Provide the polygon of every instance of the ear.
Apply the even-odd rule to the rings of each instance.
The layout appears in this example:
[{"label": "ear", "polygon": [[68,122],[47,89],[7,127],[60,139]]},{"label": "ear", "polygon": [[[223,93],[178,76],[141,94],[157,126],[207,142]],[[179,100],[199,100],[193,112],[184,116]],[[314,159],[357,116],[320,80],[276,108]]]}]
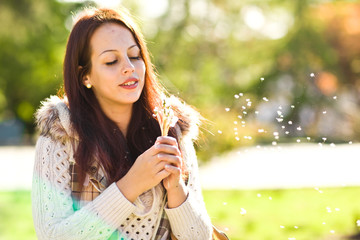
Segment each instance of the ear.
[{"label": "ear", "polygon": [[83,68],[84,67],[80,66],[78,67],[80,74],[81,72],[82,83],[85,87],[86,86],[89,84],[91,85],[90,77],[89,74],[84,75],[82,74]]}]

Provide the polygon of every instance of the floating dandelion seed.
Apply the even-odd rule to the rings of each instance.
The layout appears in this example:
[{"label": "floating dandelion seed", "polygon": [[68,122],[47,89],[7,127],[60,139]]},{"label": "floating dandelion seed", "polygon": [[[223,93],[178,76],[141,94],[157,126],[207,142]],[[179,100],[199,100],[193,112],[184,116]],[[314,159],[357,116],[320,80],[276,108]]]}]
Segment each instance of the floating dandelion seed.
[{"label": "floating dandelion seed", "polygon": [[273,137],[277,140],[279,139],[279,136],[277,136]]},{"label": "floating dandelion seed", "polygon": [[273,197],[269,196],[269,200],[272,200],[272,198]]},{"label": "floating dandelion seed", "polygon": [[249,107],[251,107],[252,103],[253,102],[248,102],[247,105]]},{"label": "floating dandelion seed", "polygon": [[339,208],[335,208],[335,211],[340,211],[340,209]]},{"label": "floating dandelion seed", "polygon": [[237,116],[239,117],[237,118],[242,119],[242,116],[240,115]]},{"label": "floating dandelion seed", "polygon": [[286,129],[285,128],[284,124],[283,126],[281,126],[282,129]]},{"label": "floating dandelion seed", "polygon": [[240,139],[239,137],[235,137],[235,138],[238,142]]},{"label": "floating dandelion seed", "polygon": [[352,141],[349,141],[349,144],[352,144]]},{"label": "floating dandelion seed", "polygon": [[309,137],[307,137],[307,140],[310,141],[312,139]]},{"label": "floating dandelion seed", "polygon": [[234,121],[235,126],[237,124],[239,123],[236,121]]},{"label": "floating dandelion seed", "polygon": [[243,114],[246,115],[248,113],[245,111],[243,111]]},{"label": "floating dandelion seed", "polygon": [[247,108],[244,106],[242,106],[242,109],[245,110]]},{"label": "floating dandelion seed", "polygon": [[266,80],[262,77],[262,78],[259,79],[262,81]]},{"label": "floating dandelion seed", "polygon": [[288,121],[288,124],[291,125],[292,125],[293,122],[292,121]]},{"label": "floating dandelion seed", "polygon": [[279,116],[282,116],[282,112],[278,110],[277,113]]},{"label": "floating dandelion seed", "polygon": [[289,131],[285,131],[285,134],[288,135],[289,133]]},{"label": "floating dandelion seed", "polygon": [[235,127],[234,130],[235,131],[239,130]]},{"label": "floating dandelion seed", "polygon": [[263,100],[267,102],[270,101],[265,97],[263,97]]},{"label": "floating dandelion seed", "polygon": [[276,118],[276,119],[279,123],[282,122],[283,122],[283,118]]},{"label": "floating dandelion seed", "polygon": [[258,192],[257,197],[261,197],[261,194],[259,193]]},{"label": "floating dandelion seed", "polygon": [[227,205],[227,202],[223,202],[223,205]]},{"label": "floating dandelion seed", "polygon": [[298,229],[298,226],[294,226],[295,229]]},{"label": "floating dandelion seed", "polygon": [[276,140],[275,142],[274,140],[272,143],[273,146],[276,146],[277,144]]},{"label": "floating dandelion seed", "polygon": [[324,114],[325,114],[328,112],[326,111],[321,112]]},{"label": "floating dandelion seed", "polygon": [[280,106],[277,108],[281,110],[282,108],[282,106]]},{"label": "floating dandelion seed", "polygon": [[336,147],[336,146],[333,142],[332,144],[331,142],[330,147]]},{"label": "floating dandelion seed", "polygon": [[246,209],[242,208],[240,210],[240,214],[243,215],[245,215],[247,213]]},{"label": "floating dandelion seed", "polygon": [[289,240],[296,240],[296,238],[294,238],[290,237],[290,238],[287,239]]},{"label": "floating dandelion seed", "polygon": [[332,212],[330,207],[326,207],[327,211],[327,212],[331,213]]},{"label": "floating dandelion seed", "polygon": [[255,111],[256,116],[258,113],[259,115],[259,111]]},{"label": "floating dandelion seed", "polygon": [[280,134],[277,132],[273,132],[274,137],[275,136],[278,136]]},{"label": "floating dandelion seed", "polygon": [[280,225],[280,228],[284,229],[285,227],[286,226]]},{"label": "floating dandelion seed", "polygon": [[335,230],[330,230],[330,233],[334,234],[335,232]]},{"label": "floating dandelion seed", "polygon": [[239,97],[239,95],[235,94],[234,96],[237,100]]},{"label": "floating dandelion seed", "polygon": [[238,135],[238,132],[234,132],[235,135]]},{"label": "floating dandelion seed", "polygon": [[239,96],[243,96],[243,93],[239,93]]},{"label": "floating dandelion seed", "polygon": [[333,96],[333,99],[336,100],[337,98],[337,96]]},{"label": "floating dandelion seed", "polygon": [[298,144],[299,143],[302,141],[299,139],[296,140]]},{"label": "floating dandelion seed", "polygon": [[225,111],[228,112],[230,111],[230,108],[225,108]]},{"label": "floating dandelion seed", "polygon": [[324,145],[322,143],[318,143],[319,147],[322,147]]},{"label": "floating dandelion seed", "polygon": [[293,105],[291,105],[291,108],[294,109],[296,107]]},{"label": "floating dandelion seed", "polygon": [[264,129],[258,129],[259,134],[260,133],[263,133],[264,131]]},{"label": "floating dandelion seed", "polygon": [[316,74],[312,73],[311,72],[310,77],[315,77],[315,75]]},{"label": "floating dandelion seed", "polygon": [[225,227],[224,229],[225,231],[229,231],[229,228]]},{"label": "floating dandelion seed", "polygon": [[219,132],[217,133],[222,134],[222,131],[220,130],[217,131]]},{"label": "floating dandelion seed", "polygon": [[321,223],[324,225],[326,225],[326,222]]},{"label": "floating dandelion seed", "polygon": [[324,137],[322,139],[324,142],[328,139]]},{"label": "floating dandelion seed", "polygon": [[241,121],[242,125],[243,124],[247,123],[245,121]]},{"label": "floating dandelion seed", "polygon": [[297,127],[298,132],[299,131],[303,130],[302,129],[301,126]]},{"label": "floating dandelion seed", "polygon": [[356,221],[357,227],[360,227],[360,220],[358,220]]}]

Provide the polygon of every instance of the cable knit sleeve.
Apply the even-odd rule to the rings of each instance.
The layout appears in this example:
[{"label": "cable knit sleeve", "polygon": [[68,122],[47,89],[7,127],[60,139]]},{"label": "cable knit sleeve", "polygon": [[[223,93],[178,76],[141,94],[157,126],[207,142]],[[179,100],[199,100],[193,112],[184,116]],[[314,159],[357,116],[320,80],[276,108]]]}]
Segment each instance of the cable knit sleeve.
[{"label": "cable knit sleeve", "polygon": [[178,240],[193,239],[206,240],[211,239],[212,227],[211,222],[206,210],[201,191],[198,173],[198,166],[197,159],[192,139],[188,137],[181,140],[179,144],[189,172],[189,179],[188,184],[189,194],[185,202],[177,208],[165,208],[166,213],[168,216],[173,234]]},{"label": "cable knit sleeve", "polygon": [[38,239],[105,239],[109,238],[120,224],[134,211],[136,207],[124,197],[117,187],[115,183],[111,185],[93,201],[89,203],[78,211],[74,212],[72,204],[73,204],[71,196],[69,166],[69,156],[72,151],[69,151],[65,145],[48,137],[40,136],[37,143],[34,170],[32,194],[32,204],[34,224]]}]

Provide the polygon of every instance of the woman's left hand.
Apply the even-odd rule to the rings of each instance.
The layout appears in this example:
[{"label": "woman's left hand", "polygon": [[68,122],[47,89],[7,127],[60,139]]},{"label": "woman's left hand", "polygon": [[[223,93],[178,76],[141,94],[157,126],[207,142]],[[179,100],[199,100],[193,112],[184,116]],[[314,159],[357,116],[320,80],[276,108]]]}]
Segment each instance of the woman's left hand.
[{"label": "woman's left hand", "polygon": [[[181,160],[176,162],[176,164],[170,164],[165,165],[165,170],[171,174],[163,180],[163,185],[167,191],[168,195],[168,207],[172,208],[178,206],[186,200],[187,194],[187,190],[184,182],[181,176],[182,172],[181,173],[182,165],[182,158],[179,150],[178,153],[180,153],[175,156]],[[169,137],[160,137],[157,139],[157,143],[162,144],[166,144],[174,146],[178,149],[178,144],[175,138]]]}]

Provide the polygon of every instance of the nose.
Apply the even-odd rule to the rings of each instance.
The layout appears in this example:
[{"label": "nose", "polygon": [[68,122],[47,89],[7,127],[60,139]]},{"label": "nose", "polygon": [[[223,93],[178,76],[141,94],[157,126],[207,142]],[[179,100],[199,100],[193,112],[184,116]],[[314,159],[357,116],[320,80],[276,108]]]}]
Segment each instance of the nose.
[{"label": "nose", "polygon": [[134,66],[128,58],[124,63],[122,69],[122,73],[126,75],[128,74],[132,74],[135,70],[135,67]]}]

